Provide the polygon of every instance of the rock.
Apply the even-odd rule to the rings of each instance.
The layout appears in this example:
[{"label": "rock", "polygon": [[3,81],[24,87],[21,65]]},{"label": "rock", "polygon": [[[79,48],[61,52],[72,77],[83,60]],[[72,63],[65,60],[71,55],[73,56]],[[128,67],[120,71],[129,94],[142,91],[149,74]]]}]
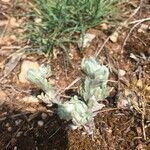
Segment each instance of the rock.
[{"label": "rock", "polygon": [[17,150],[18,149],[16,145],[14,148],[14,150]]},{"label": "rock", "polygon": [[41,117],[44,121],[47,117],[47,114],[46,113],[42,113],[41,116]]},{"label": "rock", "polygon": [[7,129],[10,133],[12,131],[12,127],[8,127]]},{"label": "rock", "polygon": [[21,100],[27,103],[39,103],[39,102],[38,98],[37,98],[33,96],[29,96],[25,97]]},{"label": "rock", "polygon": [[20,137],[23,133],[22,131],[19,131],[16,136],[16,137]]},{"label": "rock", "polygon": [[[85,48],[90,46],[90,44],[92,41],[96,36],[95,34],[90,34],[90,33],[87,33],[84,35],[83,43],[82,43],[82,39],[81,38],[78,44],[79,47],[82,47],[83,46],[83,48]],[[82,45],[83,44],[83,45]]]},{"label": "rock", "polygon": [[102,30],[108,30],[108,25],[106,23],[102,23],[100,26]]},{"label": "rock", "polygon": [[39,120],[37,124],[38,124],[39,127],[42,127],[44,124],[44,122],[40,120]]},{"label": "rock", "polygon": [[36,62],[34,62],[26,60],[24,61],[23,62],[21,66],[21,71],[19,75],[19,81],[22,83],[28,83],[30,82],[26,80],[26,74],[28,70],[28,69],[32,68],[35,69],[39,69],[39,64]]},{"label": "rock", "polygon": [[120,77],[124,76],[126,73],[126,71],[121,69],[119,69],[118,72]]},{"label": "rock", "polygon": [[110,40],[114,43],[116,43],[118,39],[119,35],[118,32],[115,32],[110,36]]},{"label": "rock", "polygon": [[5,125],[6,127],[10,127],[10,123],[9,125],[8,121]]}]

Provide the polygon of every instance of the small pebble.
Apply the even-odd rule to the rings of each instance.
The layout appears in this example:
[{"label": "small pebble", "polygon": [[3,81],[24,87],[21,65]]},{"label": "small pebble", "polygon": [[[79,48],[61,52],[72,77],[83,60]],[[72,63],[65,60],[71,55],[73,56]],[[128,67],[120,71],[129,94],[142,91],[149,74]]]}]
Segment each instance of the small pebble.
[{"label": "small pebble", "polygon": [[38,149],[37,145],[35,149],[38,150]]},{"label": "small pebble", "polygon": [[12,127],[8,127],[7,129],[10,133],[12,131]]},{"label": "small pebble", "polygon": [[114,43],[116,43],[118,39],[119,35],[118,32],[115,32],[110,36],[110,40]]},{"label": "small pebble", "polygon": [[108,29],[108,25],[105,23],[103,23],[100,25],[102,30],[107,30]]},{"label": "small pebble", "polygon": [[121,69],[118,70],[119,76],[123,77],[121,76],[124,76],[126,73],[126,71]]},{"label": "small pebble", "polygon": [[84,35],[84,39],[82,41],[82,37],[80,40],[78,44],[79,47],[82,47],[83,45],[83,48],[89,47],[91,42],[92,42],[92,40],[97,36],[94,34],[87,33]]},{"label": "small pebble", "polygon": [[39,64],[36,62],[31,61],[27,60],[24,60],[21,65],[21,70],[19,74],[19,81],[22,83],[28,83],[29,84],[30,83],[26,78],[27,71],[32,68],[33,69],[38,70],[39,68]]},{"label": "small pebble", "polygon": [[21,131],[19,131],[16,136],[16,137],[20,137],[21,136],[23,132]]},{"label": "small pebble", "polygon": [[44,125],[44,122],[40,120],[39,122],[38,120],[38,126],[41,127]]},{"label": "small pebble", "polygon": [[18,149],[16,145],[14,148],[14,150],[17,150]]},{"label": "small pebble", "polygon": [[41,117],[44,121],[47,117],[47,114],[46,113],[42,113],[41,116]]},{"label": "small pebble", "polygon": [[6,127],[10,127],[10,124],[8,123],[5,124]]}]

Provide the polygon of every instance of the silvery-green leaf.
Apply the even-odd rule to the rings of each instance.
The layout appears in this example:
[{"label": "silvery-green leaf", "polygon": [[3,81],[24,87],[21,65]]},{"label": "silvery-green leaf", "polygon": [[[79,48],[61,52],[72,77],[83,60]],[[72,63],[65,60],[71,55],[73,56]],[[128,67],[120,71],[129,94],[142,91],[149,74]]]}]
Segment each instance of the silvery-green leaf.
[{"label": "silvery-green leaf", "polygon": [[88,76],[100,79],[101,80],[106,80],[108,79],[109,71],[107,67],[103,65],[100,65],[96,60],[94,57],[89,57],[91,58],[84,58],[81,63],[81,67],[82,69],[87,75]]},{"label": "silvery-green leaf", "polygon": [[[43,64],[38,70],[33,69],[29,69],[27,72],[26,76],[27,80],[28,80],[37,86],[44,91],[47,96],[48,96],[47,100],[46,100],[48,103],[48,99],[49,97],[49,103],[51,103],[51,100],[54,99],[56,91],[55,93],[55,91],[53,86],[49,84],[46,78],[47,74],[49,71],[50,67],[47,66],[46,68]],[[44,99],[43,101],[45,102]]]},{"label": "silvery-green leaf", "polygon": [[83,89],[84,87],[83,92],[82,94],[85,101],[89,101],[88,100],[90,97],[91,86],[91,82],[90,78],[86,78],[84,82]]},{"label": "silvery-green leaf", "polygon": [[42,64],[39,69],[39,72],[42,74],[40,75],[46,78],[52,74],[51,67],[50,66],[46,66],[43,64]]},{"label": "silvery-green leaf", "polygon": [[92,117],[92,112],[90,112],[86,104],[80,100],[79,100],[77,96],[73,96],[75,97],[72,97],[70,101],[65,102],[64,104],[58,105],[58,115],[59,115],[61,119],[63,119],[68,120],[66,121],[72,120],[73,124],[77,126],[81,126],[87,123]]},{"label": "silvery-green leaf", "polygon": [[99,65],[95,59],[94,57],[89,57],[91,58],[83,58],[82,62],[81,63],[81,67],[82,69],[87,75],[92,76],[94,71],[98,69],[97,67],[99,66]]},{"label": "silvery-green leaf", "polygon": [[95,70],[94,75],[95,75],[95,79],[100,81],[107,82],[109,74],[109,71],[107,67],[103,65],[99,65],[99,69]]},{"label": "silvery-green leaf", "polygon": [[96,35],[88,33],[87,33],[82,37],[81,37],[78,43],[79,48],[80,47],[83,47],[84,48],[89,46],[91,41],[95,38]]},{"label": "silvery-green leaf", "polygon": [[83,84],[81,89],[82,89],[80,94],[81,94],[88,106],[89,106],[91,110],[93,105],[94,108],[98,103],[95,102],[97,101],[105,99],[108,95],[107,83],[109,74],[109,71],[107,67],[98,63],[94,57],[89,57],[91,58],[85,58],[82,60],[81,67],[86,74],[86,76]]},{"label": "silvery-green leaf", "polygon": [[96,97],[94,95],[89,99],[88,106],[90,110],[91,108],[92,112],[93,112],[97,111],[101,109],[106,105],[102,104],[99,104],[97,101]]},{"label": "silvery-green leaf", "polygon": [[41,94],[36,97],[38,98],[40,102],[45,102],[43,103],[47,104],[47,106],[51,107],[53,104],[50,98],[48,97],[50,96],[48,96],[42,92]]}]

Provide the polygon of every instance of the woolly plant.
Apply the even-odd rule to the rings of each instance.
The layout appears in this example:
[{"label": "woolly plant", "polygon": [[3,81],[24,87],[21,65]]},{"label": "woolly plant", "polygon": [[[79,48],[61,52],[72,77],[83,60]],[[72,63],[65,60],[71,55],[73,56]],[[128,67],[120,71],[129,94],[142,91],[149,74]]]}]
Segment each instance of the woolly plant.
[{"label": "woolly plant", "polygon": [[81,69],[86,73],[85,78],[82,83],[80,87],[79,93],[83,99],[81,99],[76,95],[73,96],[70,100],[63,103],[61,102],[60,101],[59,95],[55,94],[57,93],[54,87],[48,83],[48,81],[46,78],[46,74],[50,68],[48,70],[48,67],[42,66],[37,70],[31,69],[28,70],[26,78],[33,83],[43,90],[45,94],[45,98],[43,95],[38,97],[45,103],[50,104],[48,105],[57,104],[58,106],[57,113],[61,119],[63,119],[67,121],[72,121],[72,127],[74,128],[78,128],[85,127],[86,131],[90,134],[93,133],[95,127],[94,124],[94,117],[96,114],[98,110],[103,109],[101,108],[105,105],[101,104],[97,102],[103,100],[108,96],[108,89],[107,84],[109,73],[109,71],[107,67],[98,63],[94,57],[89,57],[91,58],[85,58],[83,59],[81,65]]}]

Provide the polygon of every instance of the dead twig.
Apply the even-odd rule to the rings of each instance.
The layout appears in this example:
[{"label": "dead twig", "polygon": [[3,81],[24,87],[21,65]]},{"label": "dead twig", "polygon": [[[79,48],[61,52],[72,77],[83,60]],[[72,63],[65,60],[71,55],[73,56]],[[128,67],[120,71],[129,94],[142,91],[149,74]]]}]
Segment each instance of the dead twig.
[{"label": "dead twig", "polygon": [[[144,140],[148,139],[147,138],[145,128],[145,123],[144,123],[146,111],[145,110],[145,96],[143,96],[142,107],[142,113],[143,111],[142,116],[142,127]],[[146,92],[142,93],[145,94],[145,93]]]},{"label": "dead twig", "polygon": [[0,37],[0,44],[3,39],[6,32],[8,28],[10,23],[10,19],[9,19],[6,25],[5,26],[5,27]]},{"label": "dead twig", "polygon": [[150,21],[150,17],[148,18],[146,18],[137,20],[130,22],[129,21],[129,25],[131,25],[139,22],[143,22]]},{"label": "dead twig", "polygon": [[131,14],[131,15],[128,20],[129,20],[135,16],[137,14],[141,7],[143,2],[143,0],[140,0],[139,6],[134,10],[133,14]]},{"label": "dead twig", "polygon": [[56,98],[56,96],[61,94],[67,90],[69,89],[75,84],[82,79],[79,77],[77,78],[67,86],[67,87],[62,90],[58,90],[58,91],[55,96]]},{"label": "dead twig", "polygon": [[48,139],[52,138],[61,128],[60,126]]},{"label": "dead twig", "polygon": [[136,23],[130,30],[125,39],[121,50],[121,54],[123,54],[125,45],[126,45],[127,41],[129,38],[131,34],[136,27],[142,23],[146,21],[149,21],[150,19],[150,18],[145,18],[147,19],[142,19],[137,22]]},{"label": "dead twig", "polygon": [[5,50],[8,49],[6,50],[13,49],[21,49],[21,47],[19,46],[2,46],[0,50]]},{"label": "dead twig", "polygon": [[97,58],[100,53],[103,49],[108,41],[109,41],[110,37],[111,36],[108,36],[101,47],[100,47],[95,55],[95,58]]},{"label": "dead twig", "polygon": [[109,109],[99,110],[101,111],[97,111],[95,112],[101,113],[110,111],[119,110],[119,108],[107,108]]},{"label": "dead twig", "polygon": [[[97,58],[101,51],[102,51],[106,44],[109,40],[112,34],[120,30],[124,25],[129,24],[126,22],[130,22],[128,21],[135,16],[140,9],[143,2],[143,0],[140,0],[140,3],[138,7],[134,10],[133,14],[131,14],[131,16],[129,18],[119,25],[119,26],[111,35],[107,37],[102,46],[101,45],[100,49],[98,45],[98,50],[96,51],[95,56]],[[145,21],[147,20],[146,18]],[[142,21],[143,23],[143,20]]]},{"label": "dead twig", "polygon": [[8,84],[4,84],[0,83],[0,88],[5,89],[11,89],[11,91],[12,91],[19,94],[24,93],[28,94],[33,90],[24,90],[16,86]]},{"label": "dead twig", "polygon": [[20,113],[14,114],[10,116],[10,114],[0,117],[0,121],[2,121],[6,119],[8,117],[13,119],[17,117],[23,116],[24,115],[31,114],[31,112],[22,112]]}]

